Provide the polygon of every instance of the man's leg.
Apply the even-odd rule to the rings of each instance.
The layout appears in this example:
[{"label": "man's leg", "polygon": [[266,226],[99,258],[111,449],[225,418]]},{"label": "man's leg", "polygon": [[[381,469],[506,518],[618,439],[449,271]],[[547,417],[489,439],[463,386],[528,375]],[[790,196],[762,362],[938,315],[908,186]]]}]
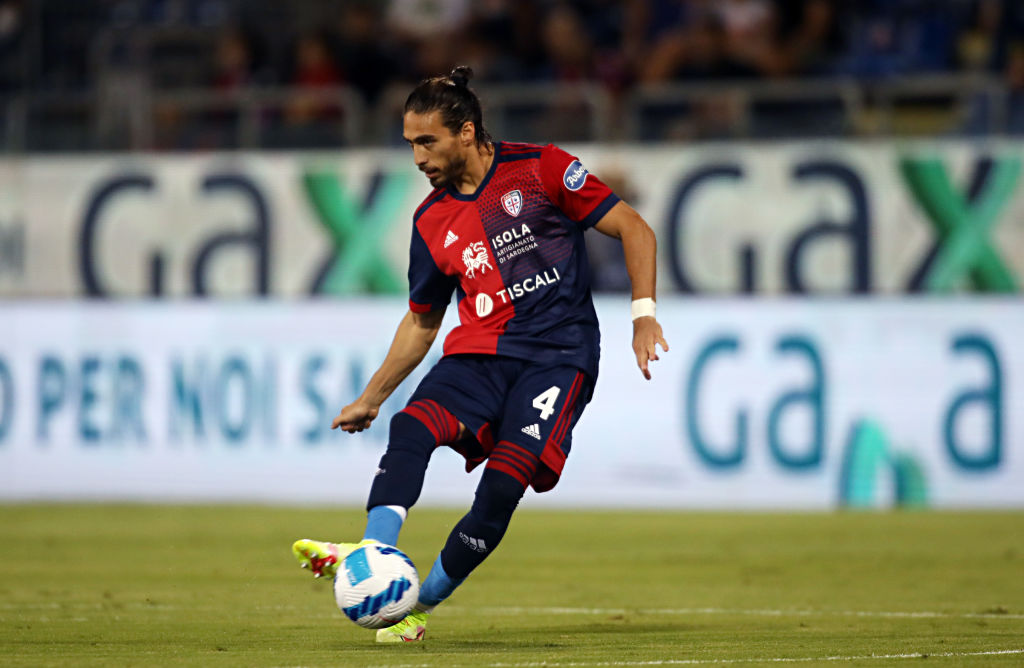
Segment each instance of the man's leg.
[{"label": "man's leg", "polygon": [[505,533],[515,510],[538,466],[538,456],[515,444],[502,441],[496,445],[489,458],[476,492],[475,498],[470,510],[454,527],[427,577],[422,584],[419,599],[419,608],[428,611],[449,596],[460,583],[497,547]]},{"label": "man's leg", "polygon": [[528,365],[518,362],[518,367],[509,370],[515,378],[508,392],[499,394],[501,401],[498,442],[490,453],[471,509],[454,528],[428,576],[421,584],[419,599],[413,612],[397,625],[377,631],[377,642],[397,642],[419,640],[424,636],[427,616],[437,604],[446,599],[495,548],[504,535],[512,515],[529,484],[539,492],[551,489],[557,482],[571,445],[571,433],[591,394],[593,382],[575,367]]},{"label": "man's leg", "polygon": [[304,539],[293,544],[293,552],[302,567],[310,569],[316,577],[335,577],[338,563],[350,552],[360,545],[373,541],[395,546],[408,509],[414,505],[421,492],[426,469],[432,452],[440,444],[453,442],[459,436],[461,425],[451,413],[432,400],[420,399],[413,401],[404,409],[393,417],[390,424],[389,443],[372,484],[367,506],[368,512],[366,529],[361,543],[334,543]]},{"label": "man's leg", "polygon": [[407,511],[415,504],[422,490],[425,473],[430,457],[438,445],[453,443],[464,428],[452,413],[433,400],[420,399],[413,401],[391,419],[388,448],[381,459],[372,484],[367,504],[368,520],[364,539],[373,539],[389,545],[395,545]]},{"label": "man's leg", "polygon": [[377,632],[377,642],[390,643],[416,641],[424,637],[427,618],[437,604],[446,599],[466,578],[499,544],[506,531],[512,516],[538,464],[537,456],[512,443],[502,441],[497,444],[491,453],[477,489],[474,501],[469,512],[456,524],[425,580],[421,583],[418,601],[413,610],[402,622]]}]

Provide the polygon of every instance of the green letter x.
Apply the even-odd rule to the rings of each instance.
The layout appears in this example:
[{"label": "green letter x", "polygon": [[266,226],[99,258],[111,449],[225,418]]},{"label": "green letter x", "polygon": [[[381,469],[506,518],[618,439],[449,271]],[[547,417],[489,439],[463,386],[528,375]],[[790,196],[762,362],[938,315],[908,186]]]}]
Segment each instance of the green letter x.
[{"label": "green letter x", "polygon": [[338,295],[364,292],[393,294],[401,292],[406,286],[396,276],[388,260],[381,252],[381,240],[393,222],[406,193],[409,179],[405,173],[376,174],[366,205],[359,207],[341,185],[339,178],[332,171],[308,171],[303,176],[303,183],[307,194],[321,222],[327,229],[332,239],[334,254],[320,272],[312,288],[312,292]]},{"label": "green letter x", "polygon": [[1020,159],[1011,158],[997,161],[974,202],[970,202],[955,191],[942,162],[937,159],[903,159],[900,164],[901,171],[913,194],[936,229],[941,245],[932,267],[925,279],[925,284],[930,291],[947,292],[955,289],[958,280],[967,275],[975,289],[984,291],[1013,292],[1018,289],[1012,273],[989,243],[988,234],[1014,190],[1021,171]]}]

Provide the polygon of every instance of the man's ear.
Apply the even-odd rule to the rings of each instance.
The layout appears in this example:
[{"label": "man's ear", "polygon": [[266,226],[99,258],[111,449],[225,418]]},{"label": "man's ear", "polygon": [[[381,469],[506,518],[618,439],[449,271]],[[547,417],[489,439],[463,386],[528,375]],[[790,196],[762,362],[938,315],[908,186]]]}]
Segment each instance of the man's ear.
[{"label": "man's ear", "polygon": [[474,123],[471,121],[466,121],[461,128],[460,139],[463,145],[467,147],[475,143],[476,139],[476,131]]}]

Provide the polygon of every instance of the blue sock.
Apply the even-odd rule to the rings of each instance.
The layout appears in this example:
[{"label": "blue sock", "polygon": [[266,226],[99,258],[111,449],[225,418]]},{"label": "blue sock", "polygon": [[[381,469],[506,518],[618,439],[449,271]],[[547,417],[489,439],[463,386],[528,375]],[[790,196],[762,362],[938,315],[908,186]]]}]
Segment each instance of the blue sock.
[{"label": "blue sock", "polygon": [[451,595],[454,591],[466,578],[455,579],[448,576],[441,563],[441,556],[438,555],[427,578],[421,583],[418,601],[421,605],[432,607],[437,605]]},{"label": "blue sock", "polygon": [[368,511],[366,527],[363,538],[376,540],[387,545],[396,545],[401,528],[405,519],[404,514],[399,512],[403,508],[387,506],[376,506]]}]

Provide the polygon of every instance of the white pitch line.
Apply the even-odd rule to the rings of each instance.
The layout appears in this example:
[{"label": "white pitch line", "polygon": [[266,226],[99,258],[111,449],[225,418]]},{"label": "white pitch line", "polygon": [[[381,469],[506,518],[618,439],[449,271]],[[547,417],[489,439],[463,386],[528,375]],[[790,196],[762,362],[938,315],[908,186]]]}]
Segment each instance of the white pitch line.
[{"label": "white pitch line", "polygon": [[[611,667],[700,665],[723,665],[769,663],[847,662],[855,661],[892,660],[934,658],[962,658],[988,656],[1024,655],[1024,649],[1008,649],[971,652],[944,652],[938,653],[920,652],[889,654],[839,655],[812,657],[752,657],[728,659],[670,659],[639,661],[611,661],[577,662],[542,661],[537,662],[472,664],[476,666],[484,665],[490,668],[574,668],[590,666],[599,667],[605,666]],[[375,668],[432,668],[435,664],[386,664]],[[451,668],[470,664],[449,664]]]},{"label": "white pitch line", "polygon": [[1024,614],[1015,614],[994,612],[988,613],[952,613],[933,611],[868,611],[834,610],[770,609],[737,609],[706,607],[698,608],[653,608],[649,609],[562,607],[490,607],[476,608],[452,606],[443,610],[496,615],[544,614],[561,615],[621,615],[632,614],[668,616],[673,615],[728,615],[773,616],[777,617],[790,616],[839,616],[897,618],[961,618],[1008,619],[1019,620],[1024,619]]}]

